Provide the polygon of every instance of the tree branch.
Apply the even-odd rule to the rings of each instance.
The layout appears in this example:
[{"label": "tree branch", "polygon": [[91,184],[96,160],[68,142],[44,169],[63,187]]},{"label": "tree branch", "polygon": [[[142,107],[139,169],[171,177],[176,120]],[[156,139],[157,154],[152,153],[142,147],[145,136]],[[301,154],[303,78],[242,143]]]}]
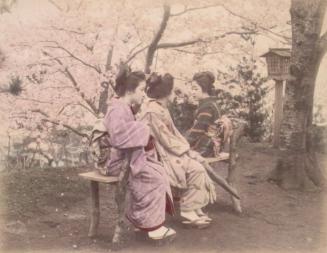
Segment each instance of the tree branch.
[{"label": "tree branch", "polygon": [[[143,42],[142,38],[140,34],[140,32],[138,28],[133,21],[132,25],[134,29],[135,30],[138,37],[141,43]],[[134,16],[135,18],[135,15]]]},{"label": "tree branch", "polygon": [[244,40],[248,40],[250,35],[253,35],[259,33],[255,30],[247,30],[243,31],[233,31],[222,33],[224,34],[214,36],[210,39],[205,42],[211,42],[209,41],[225,38],[226,36],[233,35],[237,35],[241,36]]},{"label": "tree branch", "polygon": [[57,58],[54,57],[47,52],[46,51],[42,51],[44,55],[52,57],[52,60],[56,61],[58,64],[64,67],[64,70],[60,70],[71,82],[76,91],[77,91],[83,100],[89,105],[92,110],[94,114],[97,114],[97,110],[96,106],[92,103],[92,101],[86,98],[84,93],[82,92],[80,92],[80,88],[76,80],[72,74],[69,70],[68,67],[65,67],[61,60]]},{"label": "tree branch", "polygon": [[[51,124],[57,125],[61,125],[66,128],[70,130],[76,134],[82,137],[85,137],[89,139],[89,136],[86,134],[79,131],[73,127],[69,126],[70,125],[64,124],[62,123],[57,120],[47,119],[41,119],[41,121],[46,122],[53,123]],[[50,118],[50,116],[46,113],[43,111],[39,109],[34,109],[36,110],[31,110],[31,112],[36,113],[38,113],[47,118]]]},{"label": "tree branch", "polygon": [[93,69],[94,70],[98,73],[100,74],[101,73],[101,69],[97,66],[92,65],[86,62],[80,58],[75,55],[67,49],[60,45],[58,42],[54,41],[43,41],[45,42],[54,43],[57,45],[55,46],[44,46],[47,48],[61,49],[62,50],[68,54],[69,56],[78,61],[84,65],[88,67]]},{"label": "tree branch", "polygon": [[132,60],[139,54],[143,52],[150,47],[149,46],[149,45],[146,46],[140,49],[131,55],[124,63],[125,64],[127,64]]},{"label": "tree branch", "polygon": [[86,106],[80,103],[69,103],[65,105],[59,110],[59,112],[57,114],[58,117],[67,107],[77,105],[82,107],[88,111],[93,115],[96,117],[98,117],[97,114],[96,114]]},{"label": "tree branch", "polygon": [[326,53],[327,51],[327,32],[326,32],[320,37],[319,42],[319,50],[322,58]]},{"label": "tree branch", "polygon": [[39,109],[33,109],[35,110],[31,110],[31,112],[38,113],[48,118],[49,118],[49,115],[43,111]]},{"label": "tree branch", "polygon": [[106,71],[110,70],[111,68],[113,55],[114,47],[115,46],[111,45],[108,51],[106,63],[105,68]]},{"label": "tree branch", "polygon": [[78,5],[77,10],[81,10],[80,9],[82,6],[84,2],[84,0],[81,0]]},{"label": "tree branch", "polygon": [[199,10],[206,9],[214,7],[220,6],[220,4],[216,4],[212,5],[209,5],[200,7],[188,8],[186,7],[188,6],[184,6],[184,10],[180,12],[174,14],[170,14],[171,17],[174,17],[182,15],[188,12]]},{"label": "tree branch", "polygon": [[244,20],[266,32],[273,34],[273,35],[283,39],[287,41],[289,45],[291,38],[287,36],[280,34],[271,30],[273,28],[270,28],[264,27],[258,24],[258,22],[253,21],[253,20],[235,12],[226,7],[225,5],[221,4],[214,4],[212,5],[203,6],[201,7],[187,8],[187,6],[184,7],[184,10],[178,13],[172,14],[169,16],[173,17],[182,15],[188,12],[205,9],[216,7],[221,7],[226,11],[232,15]]},{"label": "tree branch", "polygon": [[134,52],[138,47],[142,45],[142,42],[140,42],[137,44],[129,51],[127,59],[128,58],[134,53]]},{"label": "tree branch", "polygon": [[[110,70],[112,66],[112,61],[114,50],[114,43],[115,43],[118,32],[118,30],[120,23],[121,15],[118,15],[117,22],[116,22],[114,31],[113,36],[112,42],[108,51],[106,63],[105,68],[106,71]],[[125,4],[125,0],[123,0],[122,3],[122,11],[124,8]],[[119,12],[121,14],[122,12],[123,11]]]},{"label": "tree branch", "polygon": [[27,98],[21,97],[16,98],[22,100],[30,101],[38,103],[49,104],[54,104],[51,102],[38,100],[36,99]]},{"label": "tree branch", "polygon": [[223,53],[223,51],[219,51],[205,52],[201,53],[203,52],[197,52],[191,51],[180,49],[171,49],[177,52],[188,54],[197,55],[211,55],[216,54]]},{"label": "tree branch", "polygon": [[53,5],[60,11],[62,12],[63,10],[63,8],[61,7],[56,3],[52,0],[48,0],[48,2],[49,2]]},{"label": "tree branch", "polygon": [[189,45],[192,45],[197,43],[204,42],[204,41],[200,39],[197,39],[195,40],[183,42],[173,43],[162,43],[157,45],[157,49],[165,49],[170,48],[181,47]]},{"label": "tree branch", "polygon": [[73,30],[68,30],[63,28],[57,27],[53,25],[50,27],[54,30],[67,32],[65,33],[71,33],[79,35],[85,35],[85,33],[83,32],[81,32]]},{"label": "tree branch", "polygon": [[327,5],[327,0],[320,0],[319,4],[318,5],[318,15],[319,17],[318,22],[319,20],[318,25],[318,30],[321,31],[324,23],[326,11]]},{"label": "tree branch", "polygon": [[87,134],[83,133],[72,127],[66,124],[62,123],[61,123],[58,121],[46,119],[41,119],[41,121],[46,122],[53,123],[51,124],[57,125],[61,125],[66,128],[70,130],[76,134],[82,137],[86,137],[88,139],[90,138]]},{"label": "tree branch", "polygon": [[214,40],[216,40],[224,38],[229,35],[238,35],[242,37],[243,39],[247,40],[248,36],[258,33],[255,31],[231,31],[223,34],[214,36],[208,39],[201,39],[201,38],[189,41],[184,42],[170,43],[162,43],[157,45],[157,49],[163,49],[181,47],[191,45],[198,43],[208,43]]},{"label": "tree branch", "polygon": [[[240,35],[242,38],[247,39],[245,36],[256,34],[257,32],[253,30],[254,31],[235,31],[227,32],[223,34],[215,36],[206,40],[202,39],[196,39],[188,41],[182,42],[161,43],[157,45],[156,50],[159,49],[164,49],[181,47],[191,45],[198,43],[208,43],[214,40],[222,39],[223,38],[229,35]],[[143,52],[151,46],[149,45],[146,46],[140,49],[130,56],[124,63],[126,64],[128,63],[139,54]]]},{"label": "tree branch", "polygon": [[287,36],[280,34],[270,30],[271,29],[262,26],[258,24],[258,22],[253,21],[253,20],[235,12],[226,7],[225,5],[221,4],[220,3],[220,7],[221,7],[230,14],[246,21],[258,28],[259,28],[264,31],[269,33],[273,34],[273,35],[283,39],[290,43],[291,42],[291,38]]},{"label": "tree branch", "polygon": [[10,1],[10,3],[7,3],[7,1],[0,1],[0,14],[4,13],[6,12],[11,13],[11,9],[13,5],[17,2],[17,0],[14,0]]},{"label": "tree branch", "polygon": [[66,75],[71,81],[75,88],[77,92],[79,92],[80,95],[85,102],[89,105],[92,110],[93,110],[94,114],[97,114],[97,109],[96,107],[90,100],[86,98],[84,93],[82,92],[80,92],[80,90],[79,86],[77,82],[67,67],[66,67],[64,71],[66,74]]}]

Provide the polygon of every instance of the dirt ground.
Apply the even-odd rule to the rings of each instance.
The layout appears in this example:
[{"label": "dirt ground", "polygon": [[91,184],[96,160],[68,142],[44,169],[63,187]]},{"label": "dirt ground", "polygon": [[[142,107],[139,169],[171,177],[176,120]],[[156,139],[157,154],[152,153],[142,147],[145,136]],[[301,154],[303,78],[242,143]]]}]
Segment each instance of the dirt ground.
[{"label": "dirt ground", "polygon": [[[214,205],[208,206],[207,211],[214,221],[210,227],[204,230],[185,229],[180,224],[178,217],[168,218],[169,225],[176,229],[178,234],[176,240],[171,244],[157,248],[144,241],[137,240],[131,228],[126,231],[126,246],[120,252],[207,252],[327,252],[326,213],[326,192],[308,192],[286,191],[267,181],[267,175],[274,166],[276,159],[276,151],[264,144],[243,144],[240,150],[240,158],[238,162],[239,178],[238,187],[241,195],[244,212],[240,215],[235,214],[231,207],[231,202],[228,195],[217,187],[219,201]],[[90,200],[88,183],[77,176],[78,173],[87,170],[83,168],[79,169],[74,168],[60,169],[51,168],[25,171],[1,172],[1,200],[0,246],[1,252],[109,252],[113,250],[110,242],[113,232],[114,222],[117,215],[114,201],[113,188],[105,186],[101,186],[101,217],[99,231],[99,236],[95,239],[89,239],[87,235],[89,222],[89,206]],[[220,174],[226,173],[222,168]]]}]

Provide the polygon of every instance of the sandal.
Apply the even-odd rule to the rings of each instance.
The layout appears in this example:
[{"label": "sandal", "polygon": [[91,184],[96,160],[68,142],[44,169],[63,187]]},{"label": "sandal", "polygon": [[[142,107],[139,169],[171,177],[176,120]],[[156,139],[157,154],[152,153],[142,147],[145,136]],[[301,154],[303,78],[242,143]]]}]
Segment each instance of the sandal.
[{"label": "sandal", "polygon": [[187,228],[194,228],[203,229],[209,227],[211,223],[210,222],[203,219],[204,218],[198,218],[200,219],[190,220],[186,220],[182,221],[182,224]]},{"label": "sandal", "polygon": [[214,220],[208,216],[209,215],[203,214],[198,214],[199,217],[203,220],[208,222],[212,222]]},{"label": "sandal", "polygon": [[205,213],[200,209],[195,211],[196,213],[199,217],[200,218],[208,222],[210,222],[214,220],[211,218]]},{"label": "sandal", "polygon": [[175,237],[176,235],[176,231],[172,230],[174,229],[169,228],[168,227],[166,231],[162,236],[154,237],[150,237],[149,235],[149,239],[153,241],[167,241],[171,242]]}]

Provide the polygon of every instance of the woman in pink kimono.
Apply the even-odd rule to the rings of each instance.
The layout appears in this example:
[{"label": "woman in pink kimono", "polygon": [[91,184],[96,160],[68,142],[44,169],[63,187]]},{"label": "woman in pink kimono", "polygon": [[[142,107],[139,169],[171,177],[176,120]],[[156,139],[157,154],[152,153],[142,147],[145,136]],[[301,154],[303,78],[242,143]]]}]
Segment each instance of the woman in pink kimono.
[{"label": "woman in pink kimono", "polygon": [[137,228],[147,232],[150,238],[156,240],[168,238],[172,238],[176,233],[173,229],[167,228],[163,225],[165,221],[165,212],[172,214],[174,212],[170,187],[167,175],[163,167],[151,154],[154,150],[150,149],[146,152],[144,147],[147,146],[150,136],[150,128],[143,123],[135,120],[131,107],[132,104],[140,104],[145,96],[145,75],[141,72],[130,72],[130,70],[125,68],[117,76],[115,89],[116,93],[119,97],[115,98],[110,101],[107,113],[104,120],[104,123],[109,134],[109,142],[112,147],[111,156],[106,165],[108,171],[110,175],[115,176],[119,175],[122,163],[125,158],[129,158],[130,171],[128,185],[129,202],[127,205],[127,219]]},{"label": "woman in pink kimono", "polygon": [[215,188],[204,167],[201,163],[204,159],[196,152],[191,150],[188,142],[180,133],[175,126],[167,108],[168,102],[172,99],[171,95],[173,87],[173,78],[170,74],[166,74],[162,77],[153,73],[147,81],[146,93],[150,99],[145,103],[143,103],[138,118],[150,126],[151,132],[155,139],[154,143],[159,157],[163,164],[169,177],[170,183],[173,188],[178,190],[181,194],[180,204],[181,216],[185,219],[182,223],[197,227],[205,227],[209,225],[211,220],[207,215],[203,213],[202,208],[208,204],[214,202],[216,197]]}]

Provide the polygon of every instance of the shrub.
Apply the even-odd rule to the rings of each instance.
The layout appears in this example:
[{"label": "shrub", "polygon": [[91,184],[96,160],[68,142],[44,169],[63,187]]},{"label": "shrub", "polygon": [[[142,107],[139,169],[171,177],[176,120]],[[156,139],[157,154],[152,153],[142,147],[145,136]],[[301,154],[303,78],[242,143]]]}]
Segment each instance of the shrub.
[{"label": "shrub", "polygon": [[11,93],[11,94],[16,96],[20,95],[20,94],[23,90],[22,85],[23,83],[19,76],[13,76],[10,81],[9,84],[9,93]]}]

